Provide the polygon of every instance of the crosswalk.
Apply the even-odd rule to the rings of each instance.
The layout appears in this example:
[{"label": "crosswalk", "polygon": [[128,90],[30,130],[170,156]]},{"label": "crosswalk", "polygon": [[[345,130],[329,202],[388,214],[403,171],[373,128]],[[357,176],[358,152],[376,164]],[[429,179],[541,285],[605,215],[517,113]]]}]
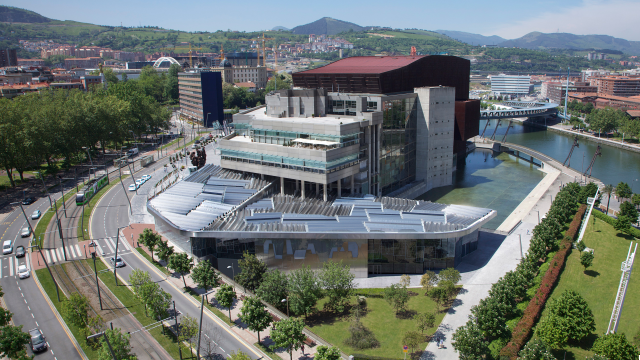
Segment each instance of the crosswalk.
[{"label": "crosswalk", "polygon": [[[91,256],[91,252],[96,251],[101,256],[115,254],[116,244],[116,240],[112,236],[107,238],[94,240],[96,246],[88,247],[87,245],[85,249],[86,253],[83,252],[78,244],[52,249],[43,249],[42,251],[48,263],[55,263],[80,259],[84,259]],[[131,246],[121,237],[118,244],[118,254],[124,254],[131,251]],[[66,252],[66,261],[65,258],[65,250]]]},{"label": "crosswalk", "polygon": [[25,263],[24,260],[17,259],[13,254],[6,256],[2,256],[0,259],[0,278],[8,277],[12,277],[18,274],[18,266]]}]

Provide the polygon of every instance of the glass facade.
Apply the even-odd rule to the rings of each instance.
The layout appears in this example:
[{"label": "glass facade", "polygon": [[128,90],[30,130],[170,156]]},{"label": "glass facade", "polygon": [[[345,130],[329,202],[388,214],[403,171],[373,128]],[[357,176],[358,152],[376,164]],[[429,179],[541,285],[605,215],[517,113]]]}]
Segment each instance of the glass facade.
[{"label": "glass facade", "polygon": [[297,158],[279,156],[228,149],[221,149],[221,150],[221,159],[225,160],[245,162],[255,164],[285,168],[303,171],[309,171],[318,173],[328,173],[359,164],[358,153],[350,155],[327,162]]},{"label": "glass facade", "polygon": [[415,98],[407,98],[405,99],[382,101],[383,118],[380,155],[380,172],[379,184],[382,194],[386,194],[410,183],[415,180],[416,172],[416,147],[417,107]]},{"label": "glass facade", "polygon": [[191,238],[191,252],[198,257],[211,257],[214,265],[221,261],[226,264],[230,261],[235,262],[240,259],[245,251],[254,254],[270,268],[275,268],[285,271],[295,270],[303,266],[309,266],[313,269],[320,269],[325,261],[343,261],[357,277],[366,277],[370,274],[421,274],[430,269],[441,269],[457,265],[462,257],[477,249],[479,231],[475,231],[462,237],[438,239],[311,239],[231,239],[227,240],[211,238]]}]

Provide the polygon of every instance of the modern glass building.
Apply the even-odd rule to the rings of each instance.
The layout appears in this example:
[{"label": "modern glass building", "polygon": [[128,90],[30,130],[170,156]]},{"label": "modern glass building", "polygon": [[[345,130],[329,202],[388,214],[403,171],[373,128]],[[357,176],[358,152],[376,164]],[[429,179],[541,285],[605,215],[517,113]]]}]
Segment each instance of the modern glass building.
[{"label": "modern glass building", "polygon": [[237,262],[245,251],[255,254],[271,268],[288,271],[309,265],[312,269],[320,269],[325,261],[343,261],[357,277],[366,277],[372,274],[420,274],[429,269],[437,269],[456,266],[463,257],[478,247],[478,229],[497,214],[493,210],[466,206],[441,204],[422,201],[367,195],[357,197],[337,198],[334,191],[326,202],[320,195],[303,197],[283,194],[278,189],[278,179],[271,177],[263,177],[223,169],[218,166],[208,165],[148,201],[147,208],[155,218],[156,230],[185,252],[201,260],[210,260],[215,267],[231,276],[232,272],[227,266],[237,267]]},{"label": "modern glass building", "polygon": [[491,91],[496,94],[503,95],[525,95],[529,94],[533,87],[531,83],[531,77],[527,75],[510,75],[500,74],[500,75],[491,75]]}]

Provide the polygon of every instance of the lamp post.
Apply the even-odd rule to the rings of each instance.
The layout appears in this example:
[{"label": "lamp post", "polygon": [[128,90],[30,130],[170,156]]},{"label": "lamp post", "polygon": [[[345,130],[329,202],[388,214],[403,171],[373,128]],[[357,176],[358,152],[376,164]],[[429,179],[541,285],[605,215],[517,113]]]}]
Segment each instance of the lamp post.
[{"label": "lamp post", "polygon": [[43,260],[52,279],[56,287],[56,291],[58,300],[60,303],[59,286],[52,273],[47,262],[45,257],[42,253],[42,251],[38,243],[40,241],[40,237],[37,242],[33,245],[28,248],[32,248],[35,247],[39,250],[40,255]]},{"label": "lamp post", "polygon": [[13,202],[15,203],[11,203],[11,205],[19,204],[19,205],[24,216],[29,229],[30,233],[32,233],[35,238],[35,234],[33,233],[33,229],[29,221],[28,217],[27,217],[23,207],[22,203],[18,202]]},{"label": "lamp post", "polygon": [[289,306],[288,297],[287,295],[286,299],[282,299],[281,302],[281,303],[285,303],[286,301],[287,307],[287,317],[289,317]]},{"label": "lamp post", "polygon": [[107,344],[112,356],[114,360],[118,360],[116,357],[111,345],[109,342],[108,337],[104,331],[93,335],[88,336],[86,339],[88,340],[94,338],[101,337],[99,336],[104,336],[104,338]]},{"label": "lamp post", "polygon": [[235,292],[235,270],[233,266],[232,265],[228,265],[230,266],[227,266],[227,268],[231,268],[233,273],[234,289]]}]

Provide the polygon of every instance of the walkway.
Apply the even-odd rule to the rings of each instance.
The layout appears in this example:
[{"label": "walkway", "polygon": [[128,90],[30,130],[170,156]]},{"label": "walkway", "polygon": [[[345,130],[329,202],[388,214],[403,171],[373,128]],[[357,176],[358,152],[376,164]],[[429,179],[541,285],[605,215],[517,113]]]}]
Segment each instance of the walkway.
[{"label": "walkway", "polygon": [[[482,232],[479,241],[478,250],[464,258],[457,268],[461,273],[462,277],[460,283],[463,287],[452,307],[445,316],[434,337],[434,341],[428,344],[422,359],[458,359],[458,355],[451,344],[451,338],[456,329],[466,323],[471,312],[471,308],[479,303],[479,300],[487,296],[492,284],[496,282],[507,272],[515,269],[520,260],[520,238],[522,242],[522,252],[526,254],[534,227],[538,222],[538,216],[542,217],[550,208],[551,200],[559,191],[561,184],[574,180],[563,173],[557,177],[532,208],[523,218],[522,222],[512,234],[507,236]],[[444,339],[444,349],[438,349],[435,341],[440,338]]]}]

